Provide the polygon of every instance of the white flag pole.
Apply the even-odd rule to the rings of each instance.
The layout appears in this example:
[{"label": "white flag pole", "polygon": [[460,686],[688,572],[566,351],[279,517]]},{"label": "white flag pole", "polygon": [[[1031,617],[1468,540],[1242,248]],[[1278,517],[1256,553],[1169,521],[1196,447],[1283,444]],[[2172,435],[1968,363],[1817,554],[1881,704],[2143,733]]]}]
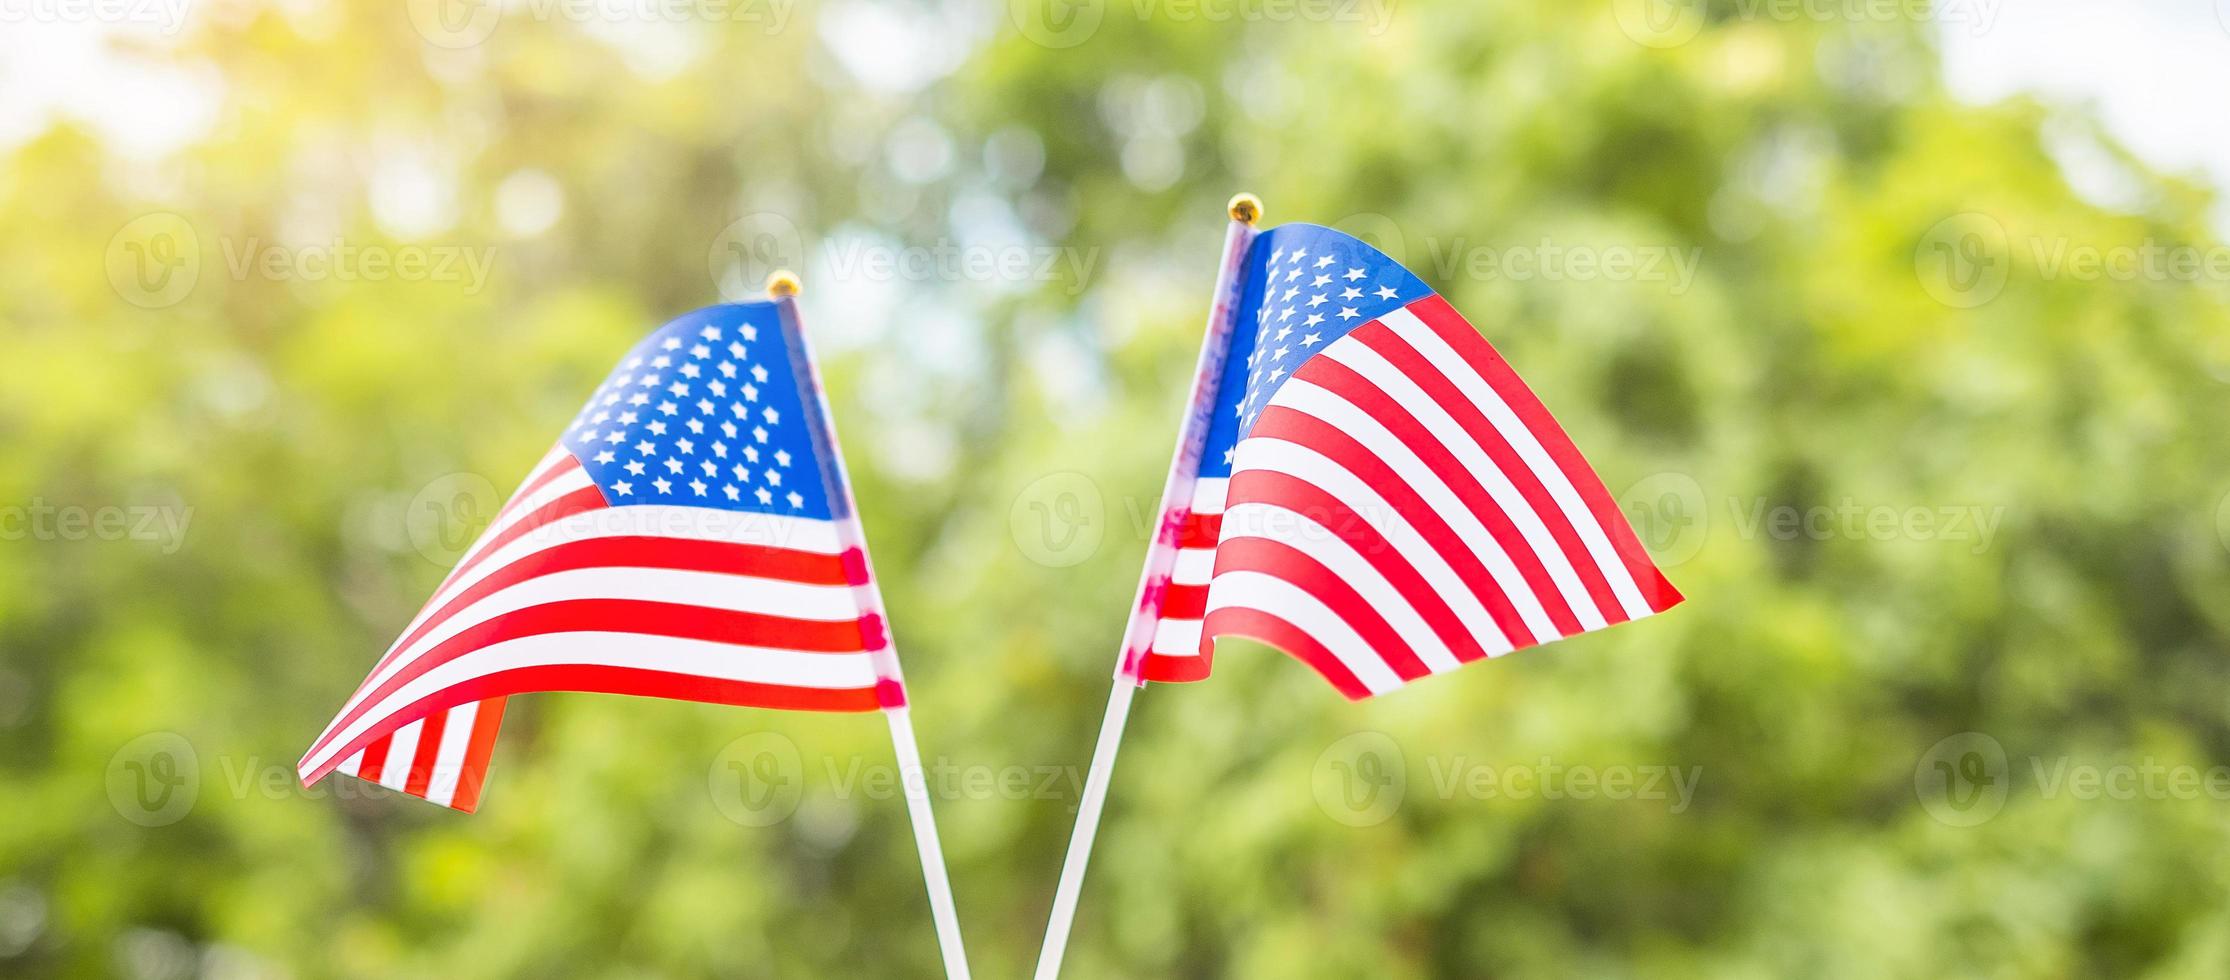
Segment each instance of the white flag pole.
[{"label": "white flag pole", "polygon": [[1054,980],[1058,976],[1123,733],[1136,691],[1145,683],[1139,670],[1149,650],[1176,559],[1177,531],[1189,510],[1235,322],[1241,266],[1256,235],[1262,204],[1253,194],[1234,195],[1227,208],[1230,217],[1206,331],[1179,437],[1162,495],[1156,538],[1152,541],[1120,649],[1118,666],[1060,877],[1035,975],[1036,980]]},{"label": "white flag pole", "polygon": [[817,432],[823,436],[824,480],[834,493],[840,493],[843,510],[835,519],[847,572],[878,675],[878,693],[889,728],[948,980],[970,980],[954,899],[931,807],[925,771],[914,732],[894,643],[890,640],[879,585],[875,578],[824,388],[803,332],[795,298],[800,288],[796,275],[781,270],[769,276],[766,291],[777,302],[796,362],[792,367],[812,390],[806,406],[820,415]]}]

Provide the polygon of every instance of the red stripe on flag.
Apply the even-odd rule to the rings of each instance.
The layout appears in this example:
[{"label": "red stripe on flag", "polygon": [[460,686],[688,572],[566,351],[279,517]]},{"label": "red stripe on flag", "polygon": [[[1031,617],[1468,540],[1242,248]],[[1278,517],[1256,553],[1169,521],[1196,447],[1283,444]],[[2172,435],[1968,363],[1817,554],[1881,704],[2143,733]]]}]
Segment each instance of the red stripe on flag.
[{"label": "red stripe on flag", "polygon": [[561,450],[563,457],[526,482],[499,511],[496,519],[500,520],[520,503],[558,478],[583,467],[578,458],[569,450]]},{"label": "red stripe on flag", "polygon": [[426,796],[427,788],[436,767],[449,712],[443,711],[430,714],[424,719],[410,770],[406,775],[405,792],[422,798]]},{"label": "red stripe on flag", "polygon": [[1216,546],[1220,532],[1222,518],[1220,513],[1208,514],[1193,512],[1187,514],[1180,525],[1176,543],[1177,548],[1212,548]]},{"label": "red stripe on flag", "polygon": [[1621,624],[1629,618],[1601,569],[1565,513],[1537,475],[1473,401],[1423,355],[1382,322],[1376,321],[1355,332],[1359,341],[1380,354],[1436,402],[1479,445],[1542,522],[1583,583],[1593,603],[1609,625]]},{"label": "red stripe on flag", "polygon": [[1514,647],[1530,646],[1535,640],[1510,600],[1463,539],[1413,489],[1376,456],[1351,437],[1314,416],[1273,404],[1260,414],[1248,438],[1275,438],[1297,443],[1322,453],[1376,491],[1448,564],[1472,592]]},{"label": "red stripe on flag", "polygon": [[[578,459],[567,450],[562,450],[563,456],[538,474],[530,474],[529,480],[504,503],[490,522],[490,528],[502,524],[538,491],[556,479],[583,468]],[[452,567],[437,588],[437,594],[462,574],[471,563],[466,562]],[[470,547],[459,559],[476,558],[486,553],[489,549]]]},{"label": "red stripe on flag", "polygon": [[441,609],[408,633],[395,649],[402,652],[472,603],[519,583],[559,572],[594,567],[617,567],[734,573],[739,569],[749,569],[748,577],[822,585],[847,585],[845,565],[839,557],[757,545],[646,536],[589,539],[560,545],[525,557],[493,573],[444,603]]},{"label": "red stripe on flag", "polygon": [[[858,713],[881,709],[876,687],[821,689],[712,678],[682,673],[605,665],[565,664],[513,668],[462,681],[401,708],[392,717],[413,718],[447,710],[465,702],[539,692],[567,692],[621,694],[774,709]],[[305,778],[307,785],[326,775],[359,746],[387,739],[383,734],[374,739],[369,732],[359,736]],[[468,801],[464,780],[460,780],[458,801]],[[477,803],[478,785],[474,785],[470,802]]]},{"label": "red stripe on flag", "polygon": [[[635,600],[585,599],[560,601],[518,610],[462,631],[404,665],[379,686],[362,695],[332,725],[331,733],[338,734],[384,698],[429,670],[474,651],[503,641],[553,633],[606,631],[699,640],[812,653],[849,653],[863,651],[863,635],[858,621],[808,621],[680,604]],[[311,748],[313,755],[331,741],[330,736]]]},{"label": "red stripe on flag", "polygon": [[1205,602],[1208,589],[1207,585],[1182,585],[1172,584],[1167,586],[1160,611],[1160,619],[1165,620],[1196,620],[1201,618],[1205,610]]},{"label": "red stripe on flag", "polygon": [[1402,595],[1459,661],[1485,659],[1487,652],[1436,588],[1385,538],[1378,528],[1317,486],[1299,478],[1279,472],[1252,470],[1234,475],[1232,486],[1232,502],[1271,503],[1307,516],[1341,537]]},{"label": "red stripe on flag", "polygon": [[1140,678],[1147,681],[1161,683],[1183,683],[1200,681],[1210,676],[1212,669],[1212,651],[1204,650],[1196,656],[1176,656],[1150,652],[1144,657],[1139,669]]},{"label": "red stripe on flag", "polygon": [[[1301,550],[1281,542],[1259,537],[1244,537],[1225,542],[1217,553],[1216,574],[1252,570],[1280,579],[1309,594],[1347,624],[1364,640],[1370,651],[1406,682],[1432,673],[1393,627],[1344,579]],[[1203,632],[1202,646],[1213,644],[1213,638]]]},{"label": "red stripe on flag", "polygon": [[493,697],[481,701],[477,710],[455,793],[449,805],[468,814],[476,810],[507,702],[506,697]]},{"label": "red stripe on flag", "polygon": [[[391,732],[367,743],[362,747],[363,757],[357,773],[358,777],[373,782],[378,782],[382,777],[391,745]],[[336,759],[344,759],[351,753],[341,753]]]},{"label": "red stripe on flag", "polygon": [[525,535],[578,514],[605,508],[606,503],[599,489],[592,485],[562,495],[523,517],[516,523],[508,527],[453,570],[447,581],[452,581],[472,570],[498,550]]},{"label": "red stripe on flag", "polygon": [[1315,670],[1350,700],[1362,700],[1370,696],[1370,692],[1338,658],[1304,631],[1283,619],[1259,610],[1239,607],[1228,607],[1212,612],[1206,620],[1205,635],[1246,637],[1270,645],[1300,660]]},{"label": "red stripe on flag", "polygon": [[1570,636],[1584,631],[1542,560],[1502,508],[1443,443],[1420,422],[1400,402],[1345,365],[1325,356],[1309,360],[1294,377],[1321,386],[1351,403],[1379,422],[1453,492],[1467,511],[1479,521],[1522,578],[1527,590],[1543,608],[1558,636]]},{"label": "red stripe on flag", "polygon": [[1540,442],[1587,505],[1636,582],[1650,608],[1660,613],[1679,603],[1683,598],[1654,564],[1603,485],[1556,420],[1500,354],[1473,327],[1442,298],[1434,294],[1411,304],[1409,308],[1461,355],[1502,398]]}]

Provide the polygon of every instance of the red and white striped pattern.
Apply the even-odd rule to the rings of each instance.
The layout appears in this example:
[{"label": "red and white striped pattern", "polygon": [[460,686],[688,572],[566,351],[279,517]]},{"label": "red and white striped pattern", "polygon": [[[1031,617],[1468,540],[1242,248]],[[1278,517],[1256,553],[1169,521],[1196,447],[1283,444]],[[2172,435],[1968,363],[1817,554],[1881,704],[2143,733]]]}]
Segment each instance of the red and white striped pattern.
[{"label": "red and white striped pattern", "polygon": [[406,724],[343,760],[333,771],[364,779],[413,796],[469,813],[477,809],[481,787],[507,699],[499,697],[469,702]]},{"label": "red and white striped pattern", "polygon": [[674,506],[610,506],[574,456],[561,446],[543,459],[307,753],[299,767],[306,785],[338,769],[459,810],[473,809],[507,695],[537,691],[587,691],[804,710],[869,711],[903,702],[896,679],[884,681],[877,656],[888,647],[860,553],[835,521]]},{"label": "red and white striped pattern", "polygon": [[[1353,331],[1302,364],[1239,443],[1228,487],[1201,479],[1180,565],[1191,573],[1174,578],[1143,676],[1150,680],[1195,680],[1207,675],[1214,637],[1245,636],[1276,646],[1306,662],[1350,698],[1365,698],[1468,662],[1662,612],[1682,600],[1647,555],[1609,494],[1558,424],[1497,352],[1440,297],[1430,294]],[[1212,554],[1212,574],[1202,575],[1203,554]]]},{"label": "red and white striped pattern", "polygon": [[1211,646],[1202,642],[1203,618],[1222,525],[1229,479],[1203,476],[1193,481],[1189,509],[1173,518],[1176,528],[1175,538],[1167,544],[1177,550],[1139,673],[1143,680],[1165,682],[1187,682],[1205,679],[1211,671]]}]

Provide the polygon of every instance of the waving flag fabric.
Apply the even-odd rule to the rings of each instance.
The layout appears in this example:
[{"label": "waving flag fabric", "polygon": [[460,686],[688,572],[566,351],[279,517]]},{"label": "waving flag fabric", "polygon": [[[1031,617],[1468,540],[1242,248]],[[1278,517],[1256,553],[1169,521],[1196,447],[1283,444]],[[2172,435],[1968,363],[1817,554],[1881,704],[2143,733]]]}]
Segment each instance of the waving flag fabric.
[{"label": "waving flag fabric", "polygon": [[304,757],[299,768],[306,785],[336,770],[464,811],[474,810],[507,695],[539,691],[584,691],[818,711],[871,711],[904,703],[827,425],[801,341],[774,301],[713,307],[683,316],[651,334],[622,360]]},{"label": "waving flag fabric", "polygon": [[1144,680],[1189,681],[1207,677],[1216,636],[1245,636],[1276,646],[1312,666],[1349,698],[1363,698],[1469,662],[1662,612],[1682,600],[1650,559],[1593,471],[1548,412],[1488,342],[1416,276],[1366,243],[1328,228],[1297,223],[1257,235],[1243,261],[1236,319],[1203,455],[1187,495],[1165,503],[1163,548],[1178,549],[1168,581],[1147,592],[1159,602],[1158,620],[1138,673]]}]

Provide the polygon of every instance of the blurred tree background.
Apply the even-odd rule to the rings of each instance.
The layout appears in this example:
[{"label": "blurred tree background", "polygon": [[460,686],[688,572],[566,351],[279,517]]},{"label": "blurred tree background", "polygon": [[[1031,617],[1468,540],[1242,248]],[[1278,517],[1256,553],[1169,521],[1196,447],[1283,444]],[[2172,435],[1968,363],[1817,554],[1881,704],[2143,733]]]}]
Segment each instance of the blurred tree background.
[{"label": "blurred tree background", "polygon": [[[1133,722],[1069,959],[1069,976],[2213,977],[2230,965],[2229,677],[2220,661],[2230,629],[2230,269],[2118,277],[2062,258],[2153,245],[2220,255],[2213,189],[2125,153],[2089,113],[2022,100],[1977,107],[1947,97],[1929,23],[1757,16],[1755,7],[1404,0],[1398,4],[736,2],[717,16],[647,17],[650,5],[195,3],[168,40],[123,31],[111,44],[152,74],[119,82],[191,135],[151,158],[62,120],[0,151],[0,973],[12,976],[932,976],[936,951],[901,802],[863,774],[891,764],[879,722],[603,697],[517,698],[479,814],[465,817],[340,778],[303,791],[291,764],[621,349],[659,322],[797,266],[911,681],[965,927],[979,976],[1022,976],[1035,953],[1198,338],[1228,195],[1260,192],[1269,220],[1331,223],[1380,242],[1466,311],[1561,416],[1691,601],[1671,614],[1350,705],[1299,666],[1261,648],[1226,650],[1210,683],[1149,690]],[[742,747],[771,747],[796,781],[771,816],[724,774]],[[1578,770],[1638,776],[1626,798],[1543,783]],[[2073,189],[2070,146],[2122,190],[2109,202]],[[1656,273],[1578,267],[1578,253],[1659,258]],[[372,275],[370,253],[429,261]]]}]

